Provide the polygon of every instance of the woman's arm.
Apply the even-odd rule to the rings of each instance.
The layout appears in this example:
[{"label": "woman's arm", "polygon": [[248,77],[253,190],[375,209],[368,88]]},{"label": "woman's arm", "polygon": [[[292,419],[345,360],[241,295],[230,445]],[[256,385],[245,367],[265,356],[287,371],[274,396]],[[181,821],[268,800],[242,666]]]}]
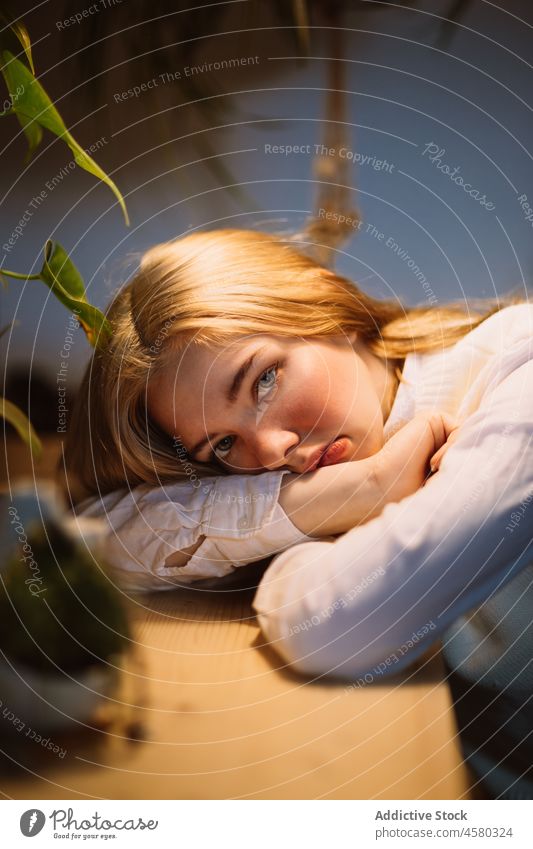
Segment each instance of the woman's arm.
[{"label": "woman's arm", "polygon": [[[118,571],[123,584],[134,590],[171,589],[178,584],[223,577],[240,566],[270,557],[294,545],[316,538],[327,538],[375,515],[386,501],[395,500],[412,491],[423,481],[429,455],[444,439],[446,429],[441,418],[428,419],[427,415],[408,425],[387,443],[384,450],[370,460],[323,468],[304,476],[273,471],[257,475],[233,475],[181,481],[158,487],[140,486],[131,491],[116,491],[79,506],[77,515],[105,517],[107,529],[103,554]],[[409,474],[399,475],[398,468],[410,456]]]},{"label": "woman's arm", "polygon": [[532,560],[532,520],[526,516],[511,530],[512,514],[531,502],[533,491],[532,435],[533,431],[533,360],[523,364],[484,395],[478,409],[461,425],[437,472],[424,487],[397,504],[388,504],[378,517],[331,542],[313,541],[299,545],[277,556],[265,573],[253,603],[266,638],[287,662],[307,675],[329,675],[352,679],[369,675],[369,680],[395,673],[412,662],[459,617],[503,586]]},{"label": "woman's arm", "polygon": [[145,484],[130,490],[122,489],[88,499],[76,508],[77,516],[101,519],[103,531],[101,549],[102,557],[116,569],[119,583],[134,591],[166,590],[196,581],[215,580],[233,572],[237,567],[269,557],[310,538],[294,525],[278,503],[280,484],[287,471],[273,471],[258,475],[217,476],[172,482],[156,487]]},{"label": "woman's arm", "polygon": [[456,425],[448,415],[422,412],[389,439],[380,452],[365,459],[320,468],[313,472],[300,476],[288,475],[281,483],[279,503],[296,527],[309,536],[319,538],[340,534],[379,515],[387,503],[399,501],[417,490],[423,484],[429,469],[430,459],[445,443]]}]

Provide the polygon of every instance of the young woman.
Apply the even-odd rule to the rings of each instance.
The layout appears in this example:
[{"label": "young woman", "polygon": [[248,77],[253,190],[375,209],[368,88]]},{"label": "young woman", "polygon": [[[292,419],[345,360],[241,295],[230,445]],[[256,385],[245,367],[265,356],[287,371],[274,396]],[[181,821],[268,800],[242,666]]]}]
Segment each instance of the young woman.
[{"label": "young woman", "polygon": [[[66,452],[70,494],[79,515],[106,515],[110,526],[108,554],[140,590],[220,577],[247,563],[277,554],[261,580],[253,605],[264,633],[286,662],[307,675],[334,675],[361,684],[401,671],[439,638],[465,703],[478,712],[503,699],[482,727],[496,734],[504,761],[496,771],[492,744],[468,737],[468,755],[492,795],[530,792],[531,745],[522,734],[533,713],[522,693],[533,688],[531,625],[532,593],[531,519],[527,512],[533,493],[533,467],[530,442],[533,418],[533,307],[525,303],[473,313],[455,306],[405,308],[397,302],[376,300],[281,239],[257,232],[223,230],[192,234],[147,251],[138,274],[116,297],[108,314],[115,333],[89,364],[69,429]],[[497,735],[509,710],[514,718],[502,737]]]}]

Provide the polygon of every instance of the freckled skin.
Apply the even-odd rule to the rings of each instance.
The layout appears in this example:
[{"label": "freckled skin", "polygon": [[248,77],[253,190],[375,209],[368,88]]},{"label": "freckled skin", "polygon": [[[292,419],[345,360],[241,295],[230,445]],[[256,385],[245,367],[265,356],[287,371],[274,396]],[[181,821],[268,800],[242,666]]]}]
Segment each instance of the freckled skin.
[{"label": "freckled skin", "polygon": [[[217,461],[228,472],[258,474],[268,470],[281,469],[302,472],[314,453],[342,434],[349,440],[349,449],[341,461],[361,459],[378,451],[383,445],[384,400],[390,375],[385,364],[370,353],[353,332],[347,336],[304,338],[261,334],[246,336],[221,346],[199,347],[191,345],[148,384],[148,408],[150,416],[171,436],[178,436],[189,452],[199,440],[210,434],[215,438],[199,452],[197,459],[206,462],[217,445]],[[224,396],[240,364],[254,351],[266,346],[257,356],[241,387],[236,403],[232,405]],[[259,396],[255,398],[253,386],[259,378]],[[277,371],[271,371],[278,361]]]}]

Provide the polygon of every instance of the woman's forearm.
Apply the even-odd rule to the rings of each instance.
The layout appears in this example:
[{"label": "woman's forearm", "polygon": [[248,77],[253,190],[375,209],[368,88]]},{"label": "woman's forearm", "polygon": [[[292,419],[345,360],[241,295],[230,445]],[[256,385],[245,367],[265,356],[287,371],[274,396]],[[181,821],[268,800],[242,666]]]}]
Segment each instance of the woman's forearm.
[{"label": "woman's forearm", "polygon": [[443,446],[455,427],[455,423],[449,415],[429,411],[419,413],[386,442],[380,451],[364,459],[324,467],[300,476],[287,474],[281,484],[279,503],[297,528],[312,537],[322,538],[326,536],[342,534],[380,514],[385,504],[398,501],[417,490],[424,483],[430,458]]},{"label": "woman's forearm", "polygon": [[383,493],[377,482],[373,461],[369,458],[364,460],[354,461],[324,467],[302,475],[285,475],[280,486],[279,503],[296,527],[309,536],[318,538],[344,533],[357,525],[369,520],[380,513],[384,505]]}]

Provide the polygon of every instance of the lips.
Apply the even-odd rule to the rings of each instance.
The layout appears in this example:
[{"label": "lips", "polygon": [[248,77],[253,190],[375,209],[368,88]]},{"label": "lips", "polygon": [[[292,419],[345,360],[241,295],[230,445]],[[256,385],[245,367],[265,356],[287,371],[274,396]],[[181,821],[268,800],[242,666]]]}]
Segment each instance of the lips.
[{"label": "lips", "polygon": [[311,456],[306,467],[303,471],[308,472],[313,471],[317,468],[338,463],[345,452],[347,439],[345,437],[339,436],[320,449]]},{"label": "lips", "polygon": [[337,438],[330,444],[322,455],[317,467],[321,467],[338,463],[341,459],[345,452],[347,444],[347,439],[344,437]]}]

